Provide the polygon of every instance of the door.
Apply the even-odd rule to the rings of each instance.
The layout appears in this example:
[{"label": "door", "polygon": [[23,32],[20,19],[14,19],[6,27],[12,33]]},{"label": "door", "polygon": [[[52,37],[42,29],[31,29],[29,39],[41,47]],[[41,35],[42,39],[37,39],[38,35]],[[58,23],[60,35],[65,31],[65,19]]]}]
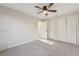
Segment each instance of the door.
[{"label": "door", "polygon": [[42,39],[47,39],[47,21],[39,21],[38,24],[38,37]]}]

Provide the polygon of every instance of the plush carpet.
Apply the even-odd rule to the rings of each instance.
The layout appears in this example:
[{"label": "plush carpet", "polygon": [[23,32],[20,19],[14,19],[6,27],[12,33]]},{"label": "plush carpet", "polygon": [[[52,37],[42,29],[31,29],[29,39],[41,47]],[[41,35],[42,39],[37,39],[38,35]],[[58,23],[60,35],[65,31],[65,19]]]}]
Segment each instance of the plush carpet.
[{"label": "plush carpet", "polygon": [[52,40],[53,44],[49,44],[41,41],[40,40],[36,40],[29,43],[25,43],[27,44],[22,45],[12,48],[5,50],[0,52],[0,56],[79,56],[79,46],[78,45],[70,44],[62,42],[53,41]]}]

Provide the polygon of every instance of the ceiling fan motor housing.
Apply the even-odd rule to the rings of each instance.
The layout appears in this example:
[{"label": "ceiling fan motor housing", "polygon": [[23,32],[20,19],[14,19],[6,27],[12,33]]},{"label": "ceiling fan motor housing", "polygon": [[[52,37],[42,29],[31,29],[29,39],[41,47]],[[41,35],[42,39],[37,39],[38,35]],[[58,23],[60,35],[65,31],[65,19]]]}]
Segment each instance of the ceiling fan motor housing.
[{"label": "ceiling fan motor housing", "polygon": [[43,10],[47,10],[47,6],[45,6],[44,5]]}]

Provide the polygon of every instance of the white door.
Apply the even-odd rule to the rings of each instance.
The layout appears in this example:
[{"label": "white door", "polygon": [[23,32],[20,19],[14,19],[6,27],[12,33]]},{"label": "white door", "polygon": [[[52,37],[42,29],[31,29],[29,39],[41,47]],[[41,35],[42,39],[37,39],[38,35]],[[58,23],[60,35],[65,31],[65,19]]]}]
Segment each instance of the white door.
[{"label": "white door", "polygon": [[47,39],[47,21],[39,21],[38,24],[38,37],[42,39]]}]

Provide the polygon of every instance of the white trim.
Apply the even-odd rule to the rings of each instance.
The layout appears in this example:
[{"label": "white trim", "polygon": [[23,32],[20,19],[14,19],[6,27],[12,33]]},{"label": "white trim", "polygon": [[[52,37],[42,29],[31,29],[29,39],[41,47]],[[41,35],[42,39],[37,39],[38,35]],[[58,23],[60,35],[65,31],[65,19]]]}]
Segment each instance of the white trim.
[{"label": "white trim", "polygon": [[9,44],[9,45],[7,49],[11,48],[22,45],[23,44],[25,44],[33,41],[36,40],[35,38],[34,40],[26,41],[18,43],[13,44]]},{"label": "white trim", "polygon": [[50,45],[54,44],[54,42],[47,39],[37,39],[39,40]]}]

